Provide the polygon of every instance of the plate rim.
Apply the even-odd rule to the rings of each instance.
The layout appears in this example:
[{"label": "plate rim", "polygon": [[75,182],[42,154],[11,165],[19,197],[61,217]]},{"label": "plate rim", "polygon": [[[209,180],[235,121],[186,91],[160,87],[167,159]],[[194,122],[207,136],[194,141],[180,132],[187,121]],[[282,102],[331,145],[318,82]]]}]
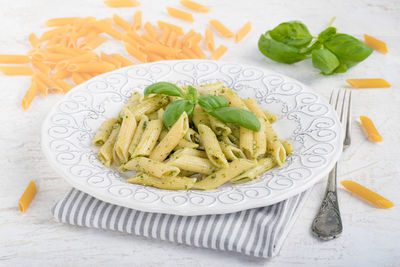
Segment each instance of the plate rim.
[{"label": "plate rim", "polygon": [[[265,204],[263,198],[255,199],[252,201],[243,202],[230,206],[229,210],[221,210],[220,205],[208,206],[196,206],[196,210],[184,209],[180,210],[179,207],[170,206],[169,210],[162,210],[158,205],[135,202],[136,205],[127,205],[125,199],[112,198],[108,195],[91,187],[83,187],[72,179],[55,163],[55,159],[50,155],[50,149],[44,145],[47,138],[47,129],[46,127],[50,120],[51,115],[55,112],[60,103],[69,95],[79,88],[83,87],[94,79],[99,79],[104,76],[114,73],[120,72],[124,69],[132,68],[134,66],[148,66],[162,62],[172,64],[178,62],[213,62],[219,64],[235,64],[244,67],[251,67],[257,69],[265,70],[272,74],[275,74],[299,83],[304,88],[306,88],[318,96],[319,100],[334,110],[325,98],[308,86],[298,80],[265,67],[261,67],[257,66],[229,61],[220,61],[196,59],[187,59],[183,60],[167,60],[129,66],[99,75],[80,84],[71,89],[64,97],[56,102],[51,108],[46,117],[43,121],[41,127],[41,148],[46,158],[53,170],[76,189],[102,201],[116,205],[146,212],[178,215],[185,216],[194,216],[232,213],[249,209],[264,207],[275,204],[301,193],[308,189],[321,180],[334,166],[341,156],[344,143],[340,142],[339,146],[333,153],[332,160],[327,164],[325,169],[314,175],[301,185],[296,187],[285,193],[273,197],[269,197]],[[332,112],[333,115],[340,126],[340,132],[338,132],[338,138],[343,141],[344,133],[337,112]],[[134,203],[131,199],[130,203]]]}]

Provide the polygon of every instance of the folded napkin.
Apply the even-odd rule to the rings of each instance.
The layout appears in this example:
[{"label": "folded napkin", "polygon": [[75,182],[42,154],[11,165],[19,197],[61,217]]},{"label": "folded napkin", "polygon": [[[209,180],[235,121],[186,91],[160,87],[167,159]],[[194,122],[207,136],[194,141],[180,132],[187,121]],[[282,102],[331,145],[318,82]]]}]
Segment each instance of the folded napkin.
[{"label": "folded napkin", "polygon": [[252,256],[268,258],[277,255],[285,239],[296,219],[311,190],[311,189],[284,201],[270,206],[226,214],[195,216],[184,216],[145,212],[106,203],[76,189],[72,189],[68,194],[53,207],[52,211],[55,218],[60,222],[75,225],[98,228],[109,230],[115,230],[131,234],[175,242],[192,246],[237,252]]}]

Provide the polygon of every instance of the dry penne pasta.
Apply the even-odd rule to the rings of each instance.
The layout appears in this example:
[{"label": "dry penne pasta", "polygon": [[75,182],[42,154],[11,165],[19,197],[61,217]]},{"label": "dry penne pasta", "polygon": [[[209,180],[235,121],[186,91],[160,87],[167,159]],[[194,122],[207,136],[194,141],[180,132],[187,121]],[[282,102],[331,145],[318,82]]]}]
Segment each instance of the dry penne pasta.
[{"label": "dry penne pasta", "polygon": [[227,47],[223,45],[221,45],[216,49],[215,49],[210,57],[210,59],[217,60],[221,58],[226,52],[227,51]]},{"label": "dry penne pasta", "polygon": [[45,22],[45,26],[50,27],[55,27],[62,26],[75,23],[79,18],[77,17],[70,17],[68,18],[58,18],[50,19]]},{"label": "dry penne pasta", "polygon": [[205,6],[200,4],[193,1],[187,0],[181,0],[180,3],[183,6],[187,8],[197,12],[206,13],[210,12],[210,10],[209,8]]},{"label": "dry penne pasta", "polygon": [[22,64],[31,62],[31,60],[29,56],[23,55],[0,55],[0,64]]},{"label": "dry penne pasta", "polygon": [[175,31],[178,36],[183,36],[184,34],[183,29],[180,27],[176,25],[168,23],[161,21],[157,21],[158,26],[162,31],[164,28],[168,28],[172,31]]},{"label": "dry penne pasta", "polygon": [[227,28],[218,20],[210,20],[209,22],[210,24],[214,29],[216,31],[223,37],[227,38],[231,38],[234,37],[234,33],[232,32]]},{"label": "dry penne pasta", "polygon": [[371,119],[365,116],[360,116],[360,118],[361,124],[364,130],[367,135],[368,139],[374,142],[382,142],[383,138],[382,137],[377,130]]},{"label": "dry penne pasta", "polygon": [[109,7],[115,8],[126,7],[136,7],[140,5],[140,4],[138,1],[134,0],[107,0],[103,3]]},{"label": "dry penne pasta", "polygon": [[30,87],[24,96],[22,102],[22,108],[25,110],[27,110],[29,107],[33,99],[37,94],[39,90],[37,84],[33,78],[31,80],[31,85]]},{"label": "dry penne pasta", "polygon": [[135,63],[119,54],[110,54],[110,56],[111,56],[121,63],[121,66],[124,67],[132,65],[136,64]]},{"label": "dry penne pasta", "polygon": [[346,82],[350,84],[353,88],[388,88],[392,86],[386,81],[387,80],[382,79],[347,79]]},{"label": "dry penne pasta", "polygon": [[379,40],[373,37],[366,34],[364,34],[364,38],[365,42],[366,45],[371,47],[380,52],[386,54],[388,53],[388,50],[385,42]]},{"label": "dry penne pasta", "polygon": [[60,79],[55,79],[54,82],[62,89],[64,93],[66,93],[72,89],[73,87],[73,86],[66,82]]},{"label": "dry penne pasta", "polygon": [[111,71],[115,69],[115,67],[113,64],[105,62],[98,62],[94,63],[75,63],[71,64],[67,67],[67,71],[74,72],[79,72],[88,73],[92,72],[97,73],[103,73]]},{"label": "dry penne pasta", "polygon": [[235,34],[235,40],[237,44],[239,42],[250,32],[251,28],[251,24],[252,23],[248,22]]},{"label": "dry penne pasta", "polygon": [[190,22],[194,22],[194,20],[192,14],[189,13],[181,10],[170,7],[167,7],[167,11],[170,16],[186,21]]},{"label": "dry penne pasta", "polygon": [[128,53],[133,57],[139,61],[143,63],[147,62],[147,60],[148,56],[144,53],[139,50],[131,45],[127,43],[125,43],[125,46]]},{"label": "dry penne pasta", "polygon": [[150,22],[146,22],[144,25],[144,28],[147,33],[151,36],[152,36],[153,39],[158,39],[159,35],[158,31],[157,30]]},{"label": "dry penne pasta", "polygon": [[18,203],[19,209],[22,213],[25,213],[30,204],[35,196],[37,191],[36,184],[32,181],[31,180],[27,187],[20,199]]},{"label": "dry penne pasta", "polygon": [[133,25],[132,25],[128,22],[116,14],[113,15],[113,20],[116,25],[122,29],[126,31],[130,31],[133,27]]},{"label": "dry penne pasta", "polygon": [[145,52],[150,52],[158,54],[161,56],[171,56],[176,55],[179,51],[179,50],[174,48],[165,46],[158,44],[151,44],[147,46],[144,49]]},{"label": "dry penne pasta", "polygon": [[0,66],[0,71],[4,73],[2,74],[9,75],[17,75],[30,76],[34,74],[34,72],[32,68],[31,67],[27,67],[5,66]]},{"label": "dry penne pasta", "polygon": [[136,31],[140,30],[142,26],[142,11],[139,11],[135,12],[133,19],[133,29]]},{"label": "dry penne pasta", "polygon": [[40,47],[40,42],[39,40],[34,33],[31,33],[28,38],[28,39],[30,43],[33,48],[37,48]]},{"label": "dry penne pasta", "polygon": [[214,51],[214,37],[212,31],[207,27],[205,31],[205,43],[208,50],[212,52]]}]

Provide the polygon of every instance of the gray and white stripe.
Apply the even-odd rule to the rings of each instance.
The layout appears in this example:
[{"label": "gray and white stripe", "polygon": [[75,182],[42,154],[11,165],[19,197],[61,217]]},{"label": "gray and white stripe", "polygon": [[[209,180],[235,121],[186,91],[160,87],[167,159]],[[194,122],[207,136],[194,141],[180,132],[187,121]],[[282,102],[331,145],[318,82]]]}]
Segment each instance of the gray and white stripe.
[{"label": "gray and white stripe", "polygon": [[209,248],[219,250],[239,252],[247,255],[267,258],[275,256],[279,251],[285,239],[296,219],[311,189],[284,201],[271,206],[253,209],[227,214],[195,216],[190,217],[146,212],[139,211],[106,203],[73,188],[66,196],[53,207],[52,213],[57,220],[68,224],[112,230],[158,239],[199,247]]}]

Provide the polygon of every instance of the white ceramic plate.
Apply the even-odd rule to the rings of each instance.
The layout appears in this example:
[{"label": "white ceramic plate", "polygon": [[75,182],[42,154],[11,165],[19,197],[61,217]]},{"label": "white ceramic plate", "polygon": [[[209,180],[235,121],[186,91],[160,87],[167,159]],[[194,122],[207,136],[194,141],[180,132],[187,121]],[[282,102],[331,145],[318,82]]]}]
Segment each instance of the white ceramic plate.
[{"label": "white ceramic plate", "polygon": [[[42,148],[52,167],[74,187],[104,201],[143,211],[187,215],[227,213],[274,204],[297,194],[307,189],[328,173],[338,159],[342,149],[342,130],[336,114],[329,104],[308,87],[293,79],[269,70],[239,64],[200,60],[182,60],[180,61],[165,61],[131,66],[98,76],[76,87],[54,106],[44,122],[42,129]],[[133,91],[143,92],[145,86],[158,81],[176,82],[183,85],[190,84],[202,84],[222,81],[242,97],[252,97],[265,109],[279,115],[279,121],[273,124],[280,137],[289,140],[293,143],[294,151],[283,167],[274,169],[266,173],[258,180],[238,185],[225,185],[215,190],[207,191],[172,191],[125,183],[126,177],[115,170],[104,167],[97,159],[97,148],[91,145],[92,138],[103,121],[116,116]]]}]

